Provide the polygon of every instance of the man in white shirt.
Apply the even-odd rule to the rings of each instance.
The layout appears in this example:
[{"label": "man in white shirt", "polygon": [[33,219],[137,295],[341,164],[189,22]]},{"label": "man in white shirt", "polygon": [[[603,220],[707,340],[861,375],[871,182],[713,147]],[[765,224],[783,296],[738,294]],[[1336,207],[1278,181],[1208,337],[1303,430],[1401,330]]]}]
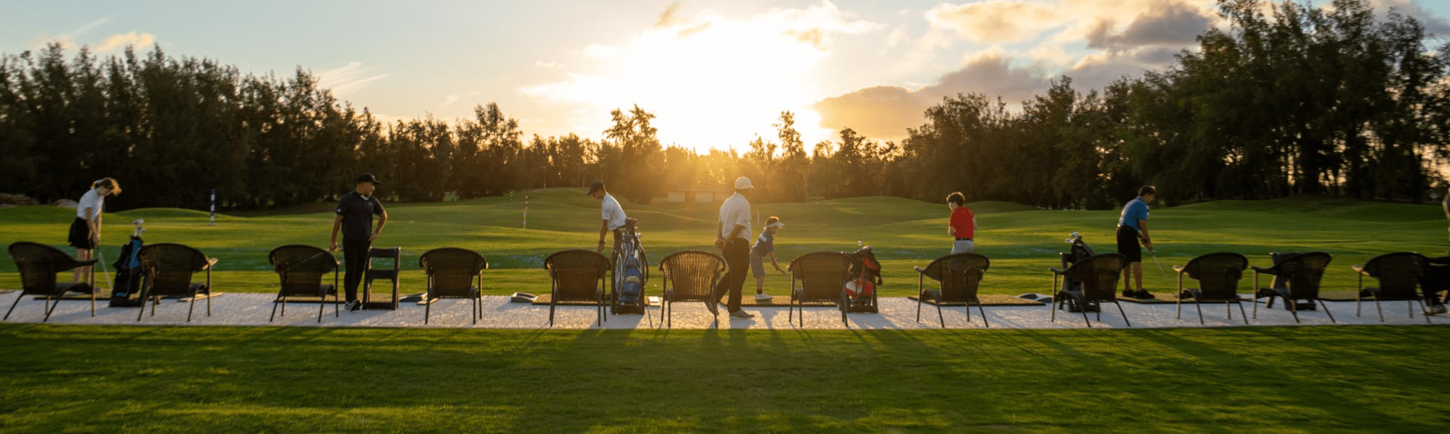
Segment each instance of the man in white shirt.
[{"label": "man in white shirt", "polygon": [[[602,252],[605,246],[605,235],[610,232],[614,232],[626,224],[626,216],[619,202],[608,193],[602,181],[594,181],[591,185],[587,194],[601,202],[602,221],[599,236],[599,242],[596,252]],[[614,236],[613,252],[617,252],[621,241],[617,231]]]},{"label": "man in white shirt", "polygon": [[[749,269],[751,206],[748,200],[753,187],[749,179],[742,176],[735,181],[735,193],[722,204],[719,211],[716,246],[721,249],[728,267],[727,275],[718,284],[714,291],[715,301],[728,292],[729,296],[727,307],[731,318],[753,318],[752,314],[744,312],[740,307],[742,291]],[[712,313],[717,313],[717,301],[706,304]]]}]

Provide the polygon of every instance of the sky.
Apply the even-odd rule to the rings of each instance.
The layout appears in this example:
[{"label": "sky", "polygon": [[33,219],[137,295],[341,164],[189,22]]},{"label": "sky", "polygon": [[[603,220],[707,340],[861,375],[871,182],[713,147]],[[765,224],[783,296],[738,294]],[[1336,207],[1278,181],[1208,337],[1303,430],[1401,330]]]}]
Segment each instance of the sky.
[{"label": "sky", "polygon": [[[972,92],[1001,97],[1011,106],[1045,91],[1052,81],[1071,76],[1074,88],[1084,91],[1175,63],[1174,54],[1196,46],[1195,37],[1211,27],[1223,27],[1213,1],[1193,0],[757,1],[612,0],[608,1],[309,1],[0,1],[0,53],[15,55],[57,41],[72,51],[83,45],[104,56],[118,53],[130,44],[145,52],[159,45],[169,56],[208,57],[251,74],[289,76],[300,68],[316,75],[335,95],[388,121],[427,117],[449,120],[472,117],[474,107],[493,101],[518,121],[525,135],[602,138],[612,110],[638,106],[654,114],[661,142],[698,149],[745,149],[757,136],[776,142],[775,126],[782,111],[791,111],[807,145],[834,138],[846,126],[873,140],[899,140],[923,122],[922,111],[947,96]],[[1379,13],[1391,8],[1420,20],[1440,43],[1450,41],[1450,0],[1371,0]]]}]

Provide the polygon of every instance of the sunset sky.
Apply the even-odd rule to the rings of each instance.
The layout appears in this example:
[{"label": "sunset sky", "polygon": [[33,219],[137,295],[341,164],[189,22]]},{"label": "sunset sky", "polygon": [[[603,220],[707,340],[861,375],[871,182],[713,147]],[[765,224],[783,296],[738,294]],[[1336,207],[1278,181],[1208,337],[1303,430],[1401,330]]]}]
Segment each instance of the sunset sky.
[{"label": "sunset sky", "polygon": [[[660,138],[666,145],[743,149],[756,135],[775,140],[773,124],[781,111],[792,110],[807,143],[834,138],[834,131],[847,126],[874,140],[898,140],[922,121],[921,111],[944,96],[969,91],[1001,96],[1012,105],[1045,89],[1049,80],[1068,74],[1078,89],[1099,88],[1116,78],[1171,64],[1176,51],[1194,46],[1196,34],[1221,23],[1212,0],[1000,0],[946,3],[939,1],[533,1],[257,1],[235,2],[171,1],[0,1],[0,53],[17,54],[57,40],[69,47],[87,46],[103,55],[118,53],[127,43],[148,49],[156,43],[171,56],[206,57],[239,67],[246,73],[290,75],[296,67],[312,70],[338,96],[387,120],[432,116],[448,120],[471,116],[473,106],[493,101],[519,120],[525,135],[601,137],[612,109],[637,105],[656,114]],[[1375,0],[1378,11],[1393,7],[1422,21],[1431,33],[1450,37],[1450,1]]]}]

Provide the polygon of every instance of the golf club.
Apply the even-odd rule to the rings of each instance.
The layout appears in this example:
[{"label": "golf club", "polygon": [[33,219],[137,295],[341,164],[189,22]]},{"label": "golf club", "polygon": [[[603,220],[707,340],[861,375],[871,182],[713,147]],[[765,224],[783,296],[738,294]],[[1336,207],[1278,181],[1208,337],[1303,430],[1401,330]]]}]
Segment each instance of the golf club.
[{"label": "golf club", "polygon": [[107,291],[112,291],[111,284],[111,279],[110,279],[107,267],[105,266],[105,262],[103,254],[101,249],[97,248],[96,251],[98,262],[103,270],[103,275],[105,276],[105,280]]},{"label": "golf club", "polygon": [[1173,288],[1171,281],[1167,278],[1166,273],[1161,265],[1161,263],[1156,255],[1156,251],[1150,250],[1150,254],[1154,257],[1155,263],[1160,271],[1160,274],[1163,278],[1165,282],[1166,288],[1171,289]]}]

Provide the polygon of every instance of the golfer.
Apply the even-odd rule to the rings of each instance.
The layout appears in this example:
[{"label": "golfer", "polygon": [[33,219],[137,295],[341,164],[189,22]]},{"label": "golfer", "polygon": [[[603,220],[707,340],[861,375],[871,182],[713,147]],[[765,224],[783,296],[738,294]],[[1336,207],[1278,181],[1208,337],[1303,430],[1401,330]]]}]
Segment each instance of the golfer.
[{"label": "golfer", "polygon": [[718,283],[713,293],[716,303],[707,303],[707,308],[714,314],[718,314],[717,306],[718,299],[728,292],[729,297],[727,307],[731,318],[751,318],[755,316],[740,310],[741,294],[747,273],[751,236],[749,227],[751,208],[748,198],[753,188],[750,180],[743,176],[734,181],[735,194],[728,198],[720,207],[715,246],[721,250],[728,266],[727,276]]},{"label": "golfer", "polygon": [[606,191],[605,184],[601,181],[594,181],[586,194],[601,202],[601,209],[602,221],[599,233],[599,241],[596,252],[602,252],[606,244],[605,235],[609,232],[614,232],[612,252],[617,253],[621,242],[621,237],[617,230],[623,227],[626,223],[626,215],[618,201]]},{"label": "golfer", "polygon": [[766,301],[771,300],[772,296],[762,293],[765,279],[765,271],[763,267],[763,261],[767,256],[771,261],[774,269],[784,274],[784,270],[779,267],[777,259],[774,253],[774,235],[786,225],[776,216],[772,216],[767,219],[767,223],[750,251],[749,260],[752,273],[755,279],[757,290],[755,297],[757,301]]},{"label": "golfer", "polygon": [[[1156,189],[1151,186],[1142,186],[1139,191],[1139,197],[1128,202],[1122,210],[1118,223],[1116,235],[1119,253],[1127,257],[1129,266],[1123,270],[1124,291],[1122,296],[1140,299],[1152,299],[1156,297],[1143,289],[1141,265],[1142,260],[1141,251],[1144,246],[1152,253],[1153,245],[1148,232],[1147,221],[1149,217],[1149,204],[1153,202],[1156,196]],[[1136,292],[1130,290],[1128,277],[1130,269],[1137,287]],[[1140,238],[1142,242],[1141,247],[1139,243]]]},{"label": "golfer", "polygon": [[[377,239],[384,227],[388,217],[381,203],[372,195],[379,182],[372,173],[363,173],[356,180],[355,189],[342,196],[338,203],[328,251],[337,251],[337,234],[342,229],[345,270],[346,308],[350,311],[360,310],[361,305],[357,297],[357,288],[369,266],[369,254],[372,242]],[[379,216],[376,228],[372,226],[372,215]]]},{"label": "golfer", "polygon": [[949,235],[954,236],[954,242],[950,254],[972,253],[974,249],[974,232],[977,225],[974,214],[966,205],[965,196],[960,192],[953,192],[947,198],[947,206],[951,212],[949,222]]},{"label": "golfer", "polygon": [[[91,189],[84,194],[77,203],[76,210],[76,216],[70,228],[68,239],[69,244],[76,249],[76,259],[81,262],[92,258],[93,250],[98,247],[101,233],[102,221],[102,215],[105,197],[111,195],[119,195],[122,191],[118,183],[115,179],[107,177],[93,182]],[[93,266],[78,267],[73,273],[73,284],[81,281],[83,276],[89,278],[93,271]]]}]

